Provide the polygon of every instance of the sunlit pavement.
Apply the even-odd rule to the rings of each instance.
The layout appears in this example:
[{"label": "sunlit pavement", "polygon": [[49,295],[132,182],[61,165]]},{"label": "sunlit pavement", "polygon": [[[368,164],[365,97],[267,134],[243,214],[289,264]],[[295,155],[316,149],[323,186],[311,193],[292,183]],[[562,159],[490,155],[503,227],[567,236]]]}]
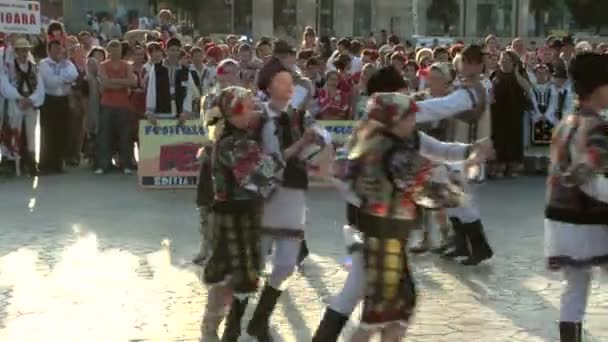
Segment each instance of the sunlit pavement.
[{"label": "sunlit pavement", "polygon": [[[198,280],[196,268],[188,263],[198,247],[197,223],[193,191],[144,191],[137,189],[136,178],[117,175],[95,177],[82,170],[67,175],[46,177],[33,184],[32,179],[0,180],[0,341],[20,342],[143,341],[198,341],[199,324],[206,292]],[[542,208],[544,187],[542,178],[490,183],[484,186],[481,197],[485,224],[497,255],[489,264],[476,268],[467,268],[427,255],[413,260],[420,293],[419,309],[407,341],[556,341],[560,283],[558,275],[546,272],[543,265]],[[310,208],[309,245],[313,253],[303,272],[294,277],[273,318],[274,331],[285,341],[309,341],[328,298],[339,289],[346,275],[341,265],[344,255],[341,231],[344,207],[337,194],[327,190],[312,190],[309,197]],[[594,285],[586,322],[586,341],[608,341],[608,293],[598,287],[599,273]]]}]

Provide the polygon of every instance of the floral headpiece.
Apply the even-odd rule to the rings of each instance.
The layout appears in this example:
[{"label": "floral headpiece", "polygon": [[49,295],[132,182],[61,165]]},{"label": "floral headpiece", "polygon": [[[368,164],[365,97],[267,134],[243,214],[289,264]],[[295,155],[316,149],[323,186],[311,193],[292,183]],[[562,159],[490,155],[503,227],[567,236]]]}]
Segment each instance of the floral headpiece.
[{"label": "floral headpiece", "polygon": [[228,73],[226,69],[227,66],[233,66],[238,67],[239,63],[236,60],[228,58],[230,59],[225,59],[220,62],[216,70],[216,74],[219,76],[224,75]]},{"label": "floral headpiece", "polygon": [[238,116],[244,114],[245,110],[244,100],[249,97],[253,97],[253,93],[248,89],[242,87],[232,86],[233,87],[228,87],[222,90],[218,100],[218,104],[220,111],[225,118],[228,118],[232,116]]},{"label": "floral headpiece", "polygon": [[397,92],[393,93],[376,93],[368,101],[367,106],[368,118],[379,122],[387,126],[391,126],[400,120],[410,115],[415,114],[418,110],[416,104],[409,96]]}]

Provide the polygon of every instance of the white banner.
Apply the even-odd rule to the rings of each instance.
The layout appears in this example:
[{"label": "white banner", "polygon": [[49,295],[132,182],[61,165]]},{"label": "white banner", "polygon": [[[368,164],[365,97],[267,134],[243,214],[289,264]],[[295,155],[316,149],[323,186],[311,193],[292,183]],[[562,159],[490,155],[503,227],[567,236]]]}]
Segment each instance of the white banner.
[{"label": "white banner", "polygon": [[35,1],[7,0],[0,0],[0,32],[8,33],[31,34],[40,34],[41,24],[40,19],[40,3]]}]

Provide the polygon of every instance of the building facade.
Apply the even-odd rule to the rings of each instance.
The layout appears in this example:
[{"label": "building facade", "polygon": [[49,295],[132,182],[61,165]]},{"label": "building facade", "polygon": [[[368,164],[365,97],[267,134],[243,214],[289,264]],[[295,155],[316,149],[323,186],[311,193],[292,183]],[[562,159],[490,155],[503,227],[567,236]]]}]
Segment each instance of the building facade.
[{"label": "building facade", "polygon": [[[220,33],[225,34],[231,32],[255,37],[274,36],[297,40],[306,26],[314,27],[320,35],[335,36],[365,37],[373,33],[377,34],[383,29],[405,38],[415,35],[449,35],[455,37],[482,37],[491,33],[501,37],[527,36],[534,35],[534,17],[529,11],[530,0],[454,0],[456,9],[449,19],[449,23],[439,22],[426,12],[433,0],[209,0],[201,3],[201,8],[196,25],[202,34]],[[546,33],[553,29],[567,29],[568,19],[563,7],[544,14]]]},{"label": "building facade", "polygon": [[115,16],[120,18],[130,16],[149,15],[150,11],[150,4],[149,0],[63,0],[63,8],[64,22],[71,31],[76,31],[87,27],[86,14],[91,11],[95,14],[101,14]]}]

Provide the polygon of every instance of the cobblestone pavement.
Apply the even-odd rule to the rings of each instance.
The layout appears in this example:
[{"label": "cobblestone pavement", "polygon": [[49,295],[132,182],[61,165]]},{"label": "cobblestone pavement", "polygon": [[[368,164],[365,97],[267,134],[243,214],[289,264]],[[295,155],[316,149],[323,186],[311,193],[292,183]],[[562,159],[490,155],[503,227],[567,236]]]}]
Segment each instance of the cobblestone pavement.
[{"label": "cobblestone pavement", "polygon": [[[119,175],[94,177],[83,172],[44,178],[33,184],[32,179],[0,180],[0,342],[56,342],[197,341],[199,337],[199,322],[206,292],[197,279],[197,270],[187,262],[197,250],[198,238],[192,191],[143,191],[137,188],[135,179]],[[560,285],[559,275],[546,272],[543,266],[542,221],[543,181],[539,177],[486,184],[482,190],[482,207],[489,238],[496,250],[496,256],[489,264],[476,268],[467,268],[429,256],[417,257],[413,262],[421,294],[419,310],[407,341],[556,341]],[[343,203],[333,191],[316,189],[310,192],[309,244],[313,254],[302,272],[293,278],[273,318],[275,333],[285,341],[309,341],[323,310],[325,301],[340,288],[346,274],[341,265],[344,254],[342,241]],[[597,276],[587,316],[587,341],[608,341],[608,294],[599,290]]]}]

